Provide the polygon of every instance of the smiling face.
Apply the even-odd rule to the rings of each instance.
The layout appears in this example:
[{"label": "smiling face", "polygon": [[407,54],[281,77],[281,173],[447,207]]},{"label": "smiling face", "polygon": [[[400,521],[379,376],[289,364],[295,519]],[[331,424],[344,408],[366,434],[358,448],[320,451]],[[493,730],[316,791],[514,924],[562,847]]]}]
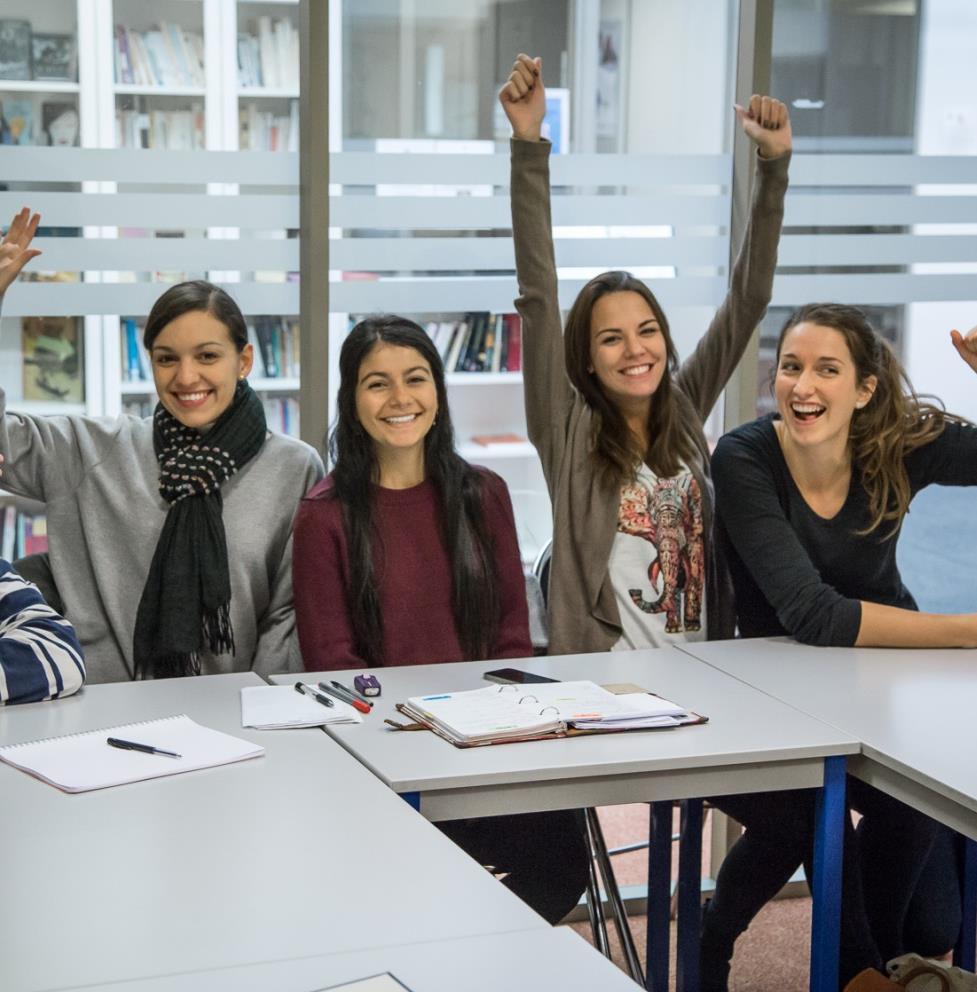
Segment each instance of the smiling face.
[{"label": "smiling face", "polygon": [[663,331],[649,303],[638,293],[632,290],[606,293],[596,301],[591,312],[590,371],[594,374],[607,397],[625,413],[641,413],[647,411],[651,397],[658,389],[667,366],[667,349]]},{"label": "smiling face", "polygon": [[356,413],[361,424],[373,441],[380,461],[392,455],[399,457],[409,453],[423,460],[424,440],[433,425],[438,409],[436,385],[430,366],[420,352],[413,348],[381,342],[375,345],[360,363],[355,393]]},{"label": "smiling face", "polygon": [[834,328],[803,321],[788,330],[782,341],[774,387],[775,396],[785,432],[792,444],[807,448],[823,445],[847,446],[853,414],[870,401],[876,385],[876,377],[870,376],[862,383],[857,382],[857,372],[850,350],[843,334]]},{"label": "smiling face", "polygon": [[249,344],[238,351],[225,324],[206,311],[196,310],[185,313],[168,323],[153,340],[151,354],[154,381],[161,403],[178,420],[186,426],[199,429],[212,425],[233,401],[238,381],[250,372],[253,362],[253,347]]}]

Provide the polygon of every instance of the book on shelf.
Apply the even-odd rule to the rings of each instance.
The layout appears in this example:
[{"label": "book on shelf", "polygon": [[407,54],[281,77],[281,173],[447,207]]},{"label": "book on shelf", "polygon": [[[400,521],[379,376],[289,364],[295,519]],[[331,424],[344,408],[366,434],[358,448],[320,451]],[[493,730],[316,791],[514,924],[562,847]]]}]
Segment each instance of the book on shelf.
[{"label": "book on shelf", "polygon": [[22,98],[4,97],[0,102],[0,145],[31,145],[35,143],[34,105],[30,98]]},{"label": "book on shelf", "polygon": [[238,68],[238,81],[240,87],[261,87],[272,89],[297,90],[299,86],[299,41],[297,29],[290,19],[262,16],[248,23],[248,32],[239,32],[237,42]]},{"label": "book on shelf", "polygon": [[253,346],[255,358],[254,373],[258,378],[297,378],[300,373],[300,326],[297,320],[266,316],[257,316],[248,326],[249,341]]},{"label": "book on shelf", "polygon": [[460,320],[428,321],[426,329],[443,360],[446,372],[492,372],[517,371],[521,370],[520,322],[517,314],[493,314],[486,312],[471,312]]},{"label": "book on shelf", "polygon": [[299,437],[299,401],[290,397],[283,398],[266,398],[262,400],[268,429],[276,432],[295,437]]},{"label": "book on shelf", "polygon": [[9,561],[13,561],[26,555],[46,552],[48,548],[48,540],[45,514],[22,511],[13,503],[9,502],[0,507],[0,556]]},{"label": "book on shelf", "polygon": [[117,147],[171,150],[202,150],[205,146],[205,126],[203,105],[195,101],[187,110],[144,110],[119,107],[116,111],[116,143]]},{"label": "book on shelf", "polygon": [[115,80],[117,84],[149,86],[164,88],[189,87],[204,87],[205,81],[203,37],[199,34],[187,31],[175,23],[163,21],[154,29],[139,31],[120,25],[115,26]]},{"label": "book on shelf", "polygon": [[471,439],[473,443],[487,448],[527,443],[527,439],[523,436],[516,433],[508,432],[506,433],[473,435]]},{"label": "book on shelf", "polygon": [[22,339],[23,397],[25,401],[55,401],[69,403],[80,403],[84,401],[82,358],[80,343],[79,319],[74,317],[23,317],[21,321]]},{"label": "book on shelf", "polygon": [[147,381],[151,379],[147,356],[141,344],[141,330],[134,318],[123,318],[121,324],[122,346],[121,351],[123,368],[122,372],[123,382],[138,382]]},{"label": "book on shelf", "polygon": [[66,147],[77,146],[79,142],[80,120],[76,103],[64,101],[47,101],[41,104],[41,130],[38,143],[55,147]]},{"label": "book on shelf", "polygon": [[33,32],[31,42],[32,64],[32,79],[42,81],[77,81],[76,38],[70,34]]},{"label": "book on shelf", "polygon": [[273,151],[297,151],[299,146],[299,106],[297,100],[290,100],[289,105],[289,113],[284,115],[261,109],[256,103],[250,103],[240,108],[239,115],[239,149],[244,150]]},{"label": "book on shelf", "polygon": [[0,18],[0,80],[25,81],[31,79],[31,24],[28,20],[12,18]]}]

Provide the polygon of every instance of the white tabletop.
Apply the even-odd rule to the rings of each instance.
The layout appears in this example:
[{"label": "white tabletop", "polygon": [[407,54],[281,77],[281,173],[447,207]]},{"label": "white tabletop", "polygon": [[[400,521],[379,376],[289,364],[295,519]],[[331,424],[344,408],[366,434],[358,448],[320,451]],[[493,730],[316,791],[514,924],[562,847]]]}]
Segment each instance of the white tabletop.
[{"label": "white tabletop", "polygon": [[975,720],[977,716],[977,650],[933,649],[832,648],[806,646],[784,638],[701,643],[684,648],[696,657],[858,738],[863,744],[863,755],[849,763],[850,771],[973,838],[977,838],[977,762],[973,760]]},{"label": "white tabletop", "polygon": [[254,731],[240,728],[239,687],[261,682],[253,674],[94,686],[69,699],[7,708],[0,712],[0,744],[186,712],[199,722],[264,744],[266,755],[240,763],[83,794],[68,795],[7,765],[0,765],[0,850],[4,851],[0,905],[0,990],[22,992],[210,969],[324,953],[337,953],[547,927],[535,914],[318,730]]},{"label": "white tabletop", "polygon": [[[814,720],[673,648],[540,658],[505,663],[563,680],[590,679],[602,684],[632,682],[709,717],[708,724],[667,730],[620,733],[461,749],[428,732],[400,732],[383,725],[387,716],[404,721],[393,706],[411,696],[484,687],[483,672],[500,665],[488,662],[386,668],[376,671],[383,688],[374,710],[361,724],[330,727],[327,732],[398,793],[420,792],[421,810],[431,820],[505,813],[716,795],[821,785],[825,756],[857,754],[859,746],[856,738]],[[349,685],[355,672],[274,676],[277,683],[334,678]]]},{"label": "white tabletop", "polygon": [[[407,946],[401,945],[335,955],[317,956],[190,974],[186,973],[111,985],[111,992],[312,992],[387,972],[412,992],[495,992],[502,990],[557,990],[566,992],[634,992],[636,986],[628,976],[567,927],[490,935]],[[90,985],[85,992],[95,992]]]}]

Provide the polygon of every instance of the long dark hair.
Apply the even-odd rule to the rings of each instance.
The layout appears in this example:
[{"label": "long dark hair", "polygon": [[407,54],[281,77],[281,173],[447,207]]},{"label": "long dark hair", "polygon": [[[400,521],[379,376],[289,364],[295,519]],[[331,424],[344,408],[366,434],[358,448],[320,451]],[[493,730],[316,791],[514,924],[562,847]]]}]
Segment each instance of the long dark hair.
[{"label": "long dark hair", "polygon": [[843,335],[853,361],[857,383],[860,387],[872,375],[878,382],[868,403],[854,411],[848,431],[852,462],[868,495],[871,521],[862,534],[872,533],[885,523],[893,524],[885,539],[896,535],[912,496],[904,461],[906,454],[930,442],[942,433],[947,422],[965,422],[963,418],[947,413],[937,398],[919,396],[888,343],[874,330],[863,311],[853,306],[830,303],[806,304],[789,316],[777,342],[777,367],[786,333],[799,324],[809,323],[833,328]]},{"label": "long dark hair", "polygon": [[349,604],[358,653],[371,665],[384,664],[383,625],[373,566],[373,494],[370,486],[378,481],[379,472],[374,443],[360,422],[356,410],[356,390],[362,361],[380,343],[415,349],[430,366],[437,393],[438,414],[424,441],[425,476],[433,482],[440,505],[441,528],[452,567],[452,606],[457,634],[466,660],[487,659],[495,642],[500,618],[500,605],[492,544],[484,524],[483,481],[481,474],[455,453],[443,364],[428,334],[414,322],[395,315],[377,315],[363,320],[354,327],[342,344],[336,419],[328,442],[333,466],[334,494],[341,502],[350,563]]},{"label": "long dark hair", "polygon": [[239,354],[248,343],[247,325],[239,306],[225,290],[205,280],[191,280],[174,285],[164,292],[154,303],[146,322],[143,338],[144,347],[149,352],[157,336],[172,321],[189,312],[204,311],[225,325]]},{"label": "long dark hair", "polygon": [[[593,278],[581,289],[568,314],[564,335],[565,363],[569,379],[595,413],[593,455],[597,468],[605,473],[611,485],[619,485],[633,478],[636,464],[644,460],[658,476],[675,476],[683,463],[695,458],[695,444],[683,425],[671,379],[678,367],[678,358],[664,312],[653,293],[642,281],[625,271],[608,271]],[[596,376],[589,370],[591,363],[591,321],[593,308],[599,299],[609,294],[629,291],[638,293],[649,305],[660,327],[666,345],[667,367],[651,403],[648,422],[649,448],[643,451],[618,407],[605,393]]]}]

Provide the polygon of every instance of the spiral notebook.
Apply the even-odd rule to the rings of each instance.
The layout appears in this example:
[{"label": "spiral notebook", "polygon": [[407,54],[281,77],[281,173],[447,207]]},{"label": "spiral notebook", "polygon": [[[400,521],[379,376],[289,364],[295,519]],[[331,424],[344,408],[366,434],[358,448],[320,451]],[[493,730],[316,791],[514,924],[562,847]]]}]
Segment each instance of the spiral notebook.
[{"label": "spiral notebook", "polygon": [[[86,792],[235,762],[259,756],[265,752],[262,746],[201,725],[184,715],[169,717],[0,747],[0,760],[69,793]],[[115,748],[106,744],[109,737],[135,742],[177,753],[179,758]]]}]

